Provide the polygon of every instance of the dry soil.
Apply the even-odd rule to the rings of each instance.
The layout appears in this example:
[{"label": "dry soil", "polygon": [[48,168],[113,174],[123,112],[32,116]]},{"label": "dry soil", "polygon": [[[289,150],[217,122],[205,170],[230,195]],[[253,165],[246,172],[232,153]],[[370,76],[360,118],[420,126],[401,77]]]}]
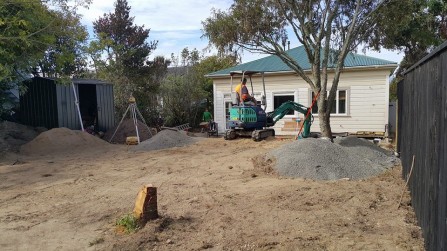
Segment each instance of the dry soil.
[{"label": "dry soil", "polygon": [[[277,176],[268,166],[258,162],[260,156],[290,141],[286,140],[269,140],[256,143],[249,139],[226,141],[220,138],[209,138],[187,146],[144,152],[135,152],[126,146],[103,147],[99,144],[89,148],[77,147],[70,151],[58,151],[37,155],[16,155],[0,161],[0,250],[242,250],[423,250],[423,240],[412,209],[409,196],[406,191],[401,207],[397,208],[404,182],[401,178],[399,167],[395,167],[376,177],[360,180],[315,181],[298,178],[286,178]],[[147,224],[135,233],[125,234],[114,225],[119,218],[132,211],[137,193],[144,184],[152,184],[158,187],[158,207],[160,218]]]}]

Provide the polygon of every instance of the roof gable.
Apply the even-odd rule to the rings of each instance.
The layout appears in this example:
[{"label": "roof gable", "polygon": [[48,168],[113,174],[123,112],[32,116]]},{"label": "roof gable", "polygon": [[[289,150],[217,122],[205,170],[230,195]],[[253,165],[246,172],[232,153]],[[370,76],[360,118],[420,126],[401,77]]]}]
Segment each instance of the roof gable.
[{"label": "roof gable", "polygon": [[[242,64],[237,65],[232,67],[214,72],[207,75],[209,77],[227,75],[229,75],[231,71],[239,71],[248,70],[252,71],[273,72],[290,72],[291,68],[286,65],[277,55],[271,55],[266,57]],[[397,63],[390,61],[367,56],[357,54],[353,53],[349,53],[345,60],[345,68],[368,67],[374,66],[397,65]],[[310,65],[304,46],[300,46],[289,50],[285,52],[291,56],[291,57],[296,59],[299,65],[305,70],[310,70]]]}]

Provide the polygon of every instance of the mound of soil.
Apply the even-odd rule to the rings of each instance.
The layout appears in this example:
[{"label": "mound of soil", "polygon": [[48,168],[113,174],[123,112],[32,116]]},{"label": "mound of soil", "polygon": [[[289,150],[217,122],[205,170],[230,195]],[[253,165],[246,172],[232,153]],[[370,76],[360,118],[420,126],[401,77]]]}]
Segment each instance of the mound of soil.
[{"label": "mound of soil", "polygon": [[354,137],[347,137],[336,139],[334,143],[323,139],[315,139],[311,138],[298,140],[271,151],[266,160],[273,158],[277,161],[275,168],[279,175],[306,178],[316,180],[333,180],[345,178],[354,179],[361,179],[376,176],[381,173],[397,164],[398,160],[392,153],[373,144],[368,141]]},{"label": "mound of soil", "polygon": [[166,129],[158,133],[153,137],[141,143],[135,147],[135,151],[146,151],[164,149],[168,148],[185,146],[196,142],[200,140],[200,138],[187,136],[185,132],[181,131],[177,131]]},{"label": "mound of soil", "polygon": [[37,154],[42,155],[53,154],[53,153],[77,150],[84,150],[86,151],[94,149],[99,149],[104,148],[109,146],[109,144],[103,140],[96,137],[88,133],[80,131],[67,129],[68,128],[55,128],[39,134],[35,139],[21,147],[20,152],[24,154],[29,154],[33,155]]},{"label": "mound of soil", "polygon": [[[119,126],[118,130],[110,143],[122,144],[126,144],[126,137],[137,136],[136,129],[134,124],[133,119],[128,118],[123,120],[123,121]],[[137,120],[137,124],[140,141],[144,141],[150,138],[157,133],[155,128],[150,128],[141,121]],[[118,125],[112,129],[108,130],[105,134],[103,139],[109,142],[113,135]]]},{"label": "mound of soil", "polygon": [[12,122],[6,121],[2,121],[4,122],[0,122],[0,153],[5,152],[19,152],[20,146],[32,140],[43,131],[46,131],[46,128],[38,127],[36,128]]}]

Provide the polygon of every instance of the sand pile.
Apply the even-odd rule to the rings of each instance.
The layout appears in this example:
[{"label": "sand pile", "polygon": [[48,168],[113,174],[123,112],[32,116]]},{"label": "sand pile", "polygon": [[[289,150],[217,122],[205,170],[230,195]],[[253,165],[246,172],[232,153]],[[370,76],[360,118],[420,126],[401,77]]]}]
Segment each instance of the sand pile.
[{"label": "sand pile", "polygon": [[[123,120],[123,121],[119,126],[119,128],[114,137],[111,143],[125,144],[126,142],[126,138],[130,136],[136,136],[136,129],[134,124],[133,119],[128,118]],[[139,133],[140,141],[144,141],[150,138],[157,133],[156,129],[152,128],[151,130],[142,122],[138,120],[137,121],[138,131]],[[107,131],[104,136],[104,140],[109,141],[118,126],[117,124],[117,126]]]},{"label": "sand pile", "polygon": [[4,122],[0,122],[0,152],[17,152],[20,150],[20,146],[34,139],[40,133],[47,130],[45,128],[41,127],[34,128],[34,127],[24,125],[12,122],[6,121],[2,121]]},{"label": "sand pile", "polygon": [[200,138],[190,137],[185,132],[181,131],[176,131],[167,129],[161,131],[151,138],[147,140],[142,142],[133,149],[136,151],[146,151],[164,149],[174,147],[179,147],[184,146],[195,143],[200,140]]},{"label": "sand pile", "polygon": [[20,151],[24,154],[36,154],[45,155],[60,152],[87,150],[88,151],[99,149],[103,149],[109,146],[109,144],[103,140],[96,137],[88,133],[80,131],[67,129],[68,128],[55,128],[48,131],[42,133],[30,142],[22,146]]},{"label": "sand pile", "polygon": [[355,137],[337,138],[333,143],[323,139],[313,139],[313,138],[298,140],[274,150],[267,155],[267,159],[276,159],[276,170],[280,175],[292,177],[299,177],[317,180],[332,180],[344,178],[359,179],[375,176],[392,167],[400,161],[391,153],[385,150],[364,139],[359,139]]}]

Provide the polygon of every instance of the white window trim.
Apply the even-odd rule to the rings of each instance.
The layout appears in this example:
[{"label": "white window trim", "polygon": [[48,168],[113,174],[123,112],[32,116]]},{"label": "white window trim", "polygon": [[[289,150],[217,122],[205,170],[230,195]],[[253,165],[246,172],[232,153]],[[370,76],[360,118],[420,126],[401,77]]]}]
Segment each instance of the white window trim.
[{"label": "white window trim", "polygon": [[[297,91],[293,90],[288,90],[286,91],[276,91],[271,93],[271,103],[272,111],[275,109],[274,104],[274,97],[277,96],[293,96],[294,98],[293,102],[297,102],[298,97],[297,96]],[[298,116],[298,112],[296,111],[295,110],[293,115],[286,115],[282,118],[294,118]]]},{"label": "white window trim", "polygon": [[222,95],[223,107],[222,111],[223,109],[222,119],[224,123],[224,127],[221,127],[228,129],[226,124],[227,120],[226,113],[226,103],[228,102],[232,102],[231,96],[231,92],[223,92]]},{"label": "white window trim", "polygon": [[[339,97],[339,91],[346,91],[346,113],[341,113],[343,114],[337,113],[331,113],[330,116],[333,117],[349,117],[350,115],[350,89],[348,88],[339,88],[338,90],[337,88],[336,96],[335,100],[338,101]],[[312,90],[309,90],[309,108],[312,104],[313,100],[312,94]],[[339,102],[336,102],[336,111],[340,110],[339,109]],[[313,113],[311,114],[315,117],[318,117],[318,113]],[[329,92],[328,90],[327,93]]]}]

